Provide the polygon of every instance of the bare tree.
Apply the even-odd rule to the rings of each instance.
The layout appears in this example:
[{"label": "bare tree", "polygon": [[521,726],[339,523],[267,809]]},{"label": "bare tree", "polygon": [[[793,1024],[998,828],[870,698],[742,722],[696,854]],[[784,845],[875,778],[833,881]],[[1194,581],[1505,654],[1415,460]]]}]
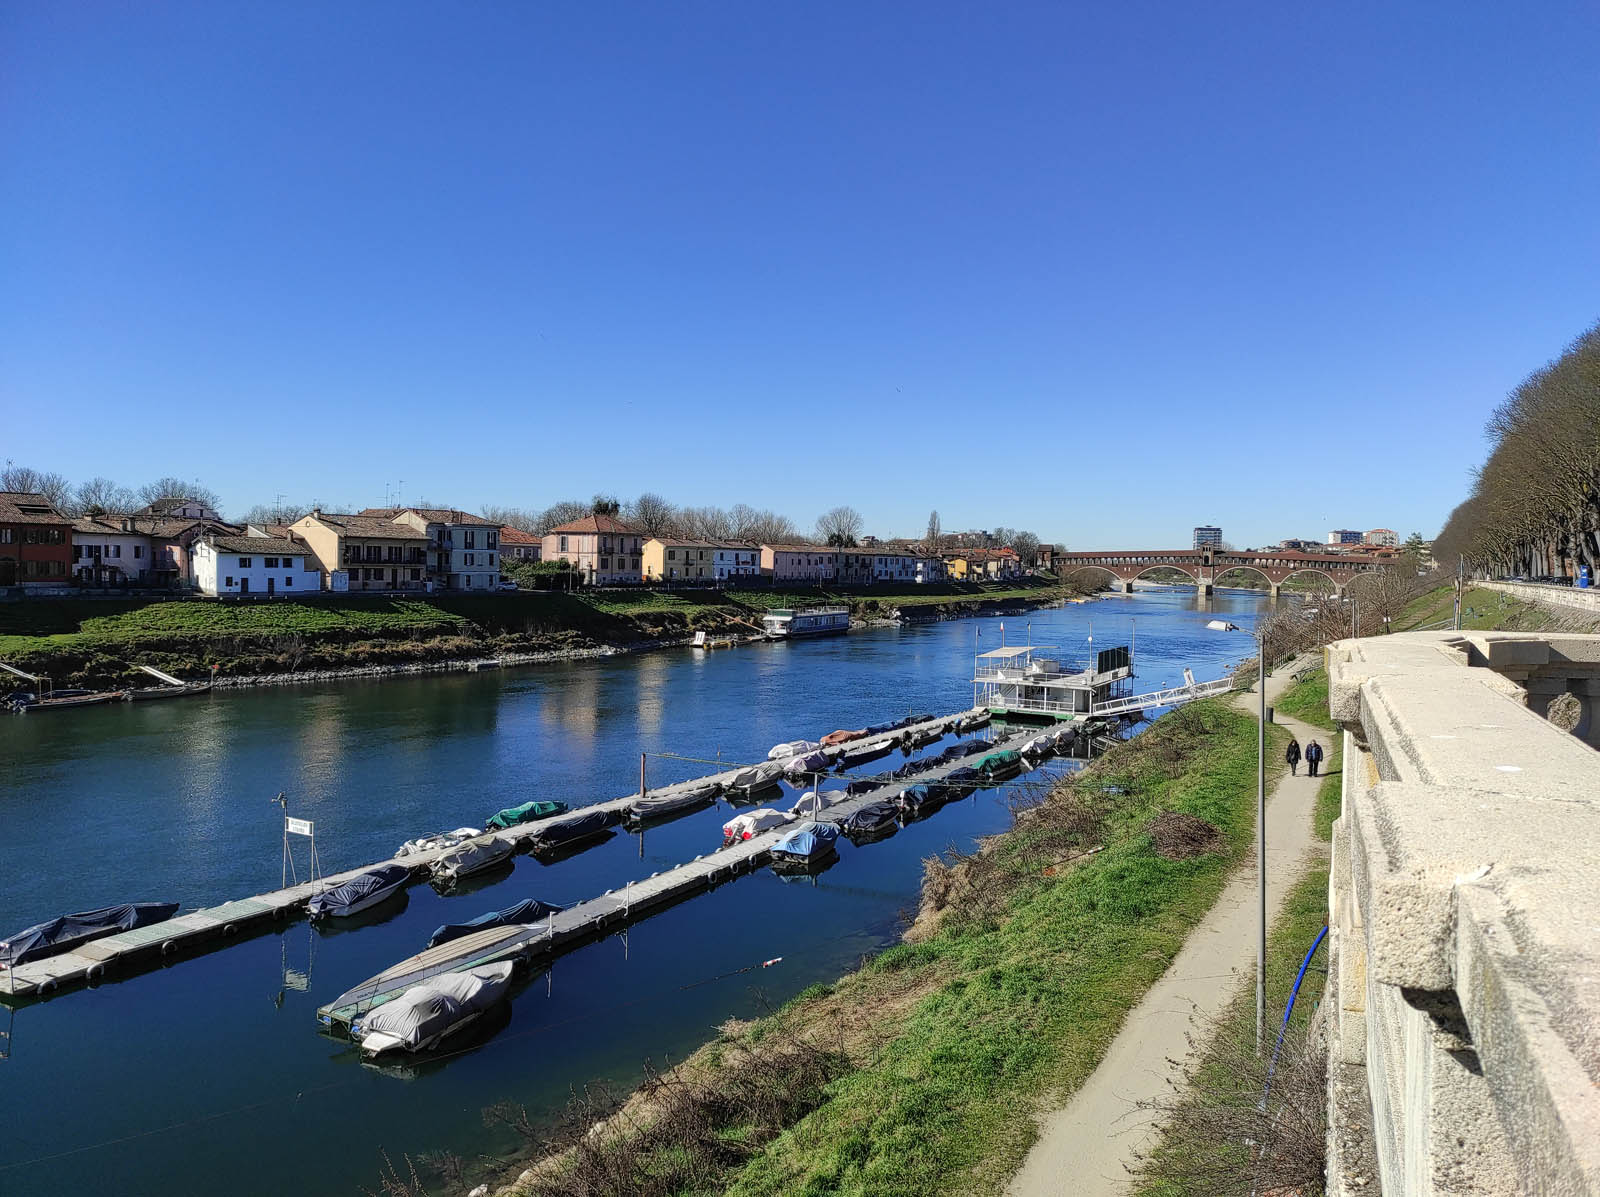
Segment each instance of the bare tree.
[{"label": "bare tree", "polygon": [[506,506],[490,506],[484,508],[480,513],[483,517],[506,527],[510,527],[532,534],[542,533],[539,526],[543,513],[530,511],[522,508]]},{"label": "bare tree", "polygon": [[140,488],[137,495],[141,503],[148,505],[167,498],[183,498],[195,500],[214,510],[220,510],[220,498],[216,492],[198,481],[187,481],[170,476],[161,478]]},{"label": "bare tree", "polygon": [[680,509],[677,514],[680,534],[691,538],[715,541],[724,541],[733,539],[735,535],[734,523],[731,514],[726,510],[712,506]]},{"label": "bare tree", "polygon": [[1018,554],[1020,562],[1023,566],[1030,567],[1037,564],[1039,557],[1040,540],[1036,535],[1027,531],[1017,531],[1010,539],[1010,545]]},{"label": "bare tree", "polygon": [[278,503],[253,505],[245,514],[242,522],[259,526],[274,524],[291,524],[312,510],[322,508],[320,501],[314,501],[309,504],[290,504]]},{"label": "bare tree", "polygon": [[73,506],[70,485],[64,476],[55,472],[43,472],[24,466],[18,466],[8,460],[0,472],[0,490],[42,494],[52,505],[62,509],[69,509]]},{"label": "bare tree", "polygon": [[109,514],[118,515],[130,513],[139,506],[138,500],[132,490],[104,477],[97,477],[77,485],[73,493],[73,503],[79,513],[91,515]]},{"label": "bare tree", "polygon": [[651,492],[645,492],[627,504],[625,510],[625,520],[647,538],[677,533],[679,521],[676,507],[661,495]]},{"label": "bare tree", "polygon": [[799,539],[798,528],[787,518],[765,509],[759,510],[742,503],[734,505],[729,514],[733,527],[733,538],[742,541],[760,544],[787,543]]},{"label": "bare tree", "polygon": [[817,540],[825,544],[843,547],[855,547],[863,525],[863,519],[855,509],[847,506],[837,506],[817,518],[815,533]]},{"label": "bare tree", "polygon": [[938,554],[941,550],[943,543],[943,534],[938,510],[934,510],[930,513],[923,543],[923,548],[926,553],[933,554]]},{"label": "bare tree", "polygon": [[575,500],[562,500],[553,504],[542,512],[538,517],[532,532],[541,536],[547,534],[552,528],[581,518],[592,513],[591,504]]}]

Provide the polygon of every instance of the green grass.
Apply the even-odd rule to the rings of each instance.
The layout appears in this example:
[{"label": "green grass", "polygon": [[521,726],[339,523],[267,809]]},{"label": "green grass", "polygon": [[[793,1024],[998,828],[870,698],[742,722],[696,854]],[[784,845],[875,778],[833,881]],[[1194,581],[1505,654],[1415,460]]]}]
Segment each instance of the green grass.
[{"label": "green grass", "polygon": [[1301,681],[1296,682],[1282,693],[1275,704],[1275,710],[1288,716],[1314,725],[1328,731],[1334,731],[1329,711],[1328,677],[1324,669],[1318,666]]},{"label": "green grass", "polygon": [[[1522,630],[1538,630],[1551,621],[1548,613],[1538,606],[1495,590],[1468,586],[1462,597],[1462,630],[1494,630],[1513,625]],[[1394,632],[1406,631],[1454,619],[1454,587],[1445,585],[1414,599],[1393,622]]]},{"label": "green grass", "polygon": [[[1256,727],[1252,719],[1215,700],[1175,713],[1099,762],[1087,776],[1115,791],[1079,788],[1105,806],[1104,850],[1057,876],[1044,876],[1023,843],[999,840],[997,867],[1017,871],[1003,911],[993,918],[949,919],[924,942],[892,948],[847,982],[867,1010],[876,978],[904,985],[908,972],[929,982],[930,992],[894,1024],[894,1035],[866,1064],[831,1084],[827,1101],[754,1158],[730,1184],[731,1194],[997,1192],[1037,1135],[1033,1118],[1042,1094],[1058,1097],[1078,1087],[1095,1067],[1128,1011],[1166,968],[1197,921],[1207,912],[1252,838]],[[1170,810],[1197,815],[1221,830],[1222,852],[1174,862],[1156,854],[1146,827],[1153,815]],[[1162,723],[1190,736],[1176,755],[1162,753]],[[1279,747],[1286,735],[1275,727],[1272,741]]]}]

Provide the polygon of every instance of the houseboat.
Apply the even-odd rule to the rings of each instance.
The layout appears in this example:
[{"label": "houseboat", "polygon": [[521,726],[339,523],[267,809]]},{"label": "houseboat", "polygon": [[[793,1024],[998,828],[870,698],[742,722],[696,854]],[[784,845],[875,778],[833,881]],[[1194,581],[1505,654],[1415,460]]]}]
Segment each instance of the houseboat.
[{"label": "houseboat", "polygon": [[773,608],[762,617],[765,634],[770,638],[785,638],[846,632],[849,628],[850,618],[848,606],[839,605],[799,608]]},{"label": "houseboat", "polygon": [[1128,646],[1119,646],[1100,650],[1088,661],[1067,662],[1053,649],[1042,646],[1009,646],[978,655],[974,672],[974,710],[995,715],[1081,721],[1131,694],[1131,658]]}]

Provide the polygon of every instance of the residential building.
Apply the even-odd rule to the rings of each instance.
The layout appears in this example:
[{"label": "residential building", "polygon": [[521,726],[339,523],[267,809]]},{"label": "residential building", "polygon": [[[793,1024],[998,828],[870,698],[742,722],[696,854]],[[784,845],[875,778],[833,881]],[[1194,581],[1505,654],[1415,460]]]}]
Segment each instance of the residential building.
[{"label": "residential building", "polygon": [[644,542],[642,557],[642,574],[645,581],[674,581],[715,582],[715,560],[716,546],[711,542],[686,538],[654,537]]},{"label": "residential building", "polygon": [[219,535],[212,533],[197,539],[191,547],[196,585],[202,593],[213,597],[313,593],[321,589],[321,571],[316,557],[305,543],[284,538],[241,535]]},{"label": "residential building", "polygon": [[948,579],[947,569],[943,558],[933,555],[920,554],[915,557],[915,581],[920,584],[942,583]]},{"label": "residential building", "polygon": [[138,517],[208,521],[214,523],[225,523],[219,513],[200,500],[187,497],[169,497],[156,500],[133,514]]},{"label": "residential building", "polygon": [[542,540],[532,534],[510,526],[502,526],[499,530],[500,534],[499,538],[502,557],[510,557],[525,561],[536,562],[541,560]]},{"label": "residential building", "polygon": [[741,542],[714,542],[713,562],[715,581],[724,582],[730,579],[745,577],[759,577],[761,573],[761,551],[759,546]]},{"label": "residential building", "polygon": [[776,583],[802,583],[807,584],[834,583],[838,576],[840,552],[830,547],[811,544],[764,544],[760,546],[762,574]]},{"label": "residential building", "polygon": [[67,585],[72,552],[72,521],[57,511],[43,494],[31,492],[0,492],[0,586],[22,585],[25,589]]},{"label": "residential building", "polygon": [[1206,547],[1220,548],[1222,544],[1222,529],[1217,526],[1194,526],[1193,533],[1193,549],[1198,550]]},{"label": "residential building", "polygon": [[1363,534],[1360,530],[1340,529],[1329,531],[1327,538],[1327,545],[1348,545],[1352,544],[1359,545],[1363,543]]},{"label": "residential building", "polygon": [[[432,544],[428,532],[407,521],[375,516],[323,512],[317,508],[283,530],[292,538],[307,545],[316,560],[323,588],[335,591],[424,591],[429,583],[429,552]],[[278,529],[263,529],[271,534]]]},{"label": "residential building", "polygon": [[366,517],[388,518],[392,522],[406,524],[425,533],[428,540],[425,578],[436,588],[451,590],[495,590],[499,584],[499,526],[484,518],[455,509],[400,507],[396,508],[369,508],[355,514]]},{"label": "residential building", "polygon": [[134,516],[82,516],[72,522],[72,577],[82,584],[104,586],[143,584],[152,577],[152,551],[150,534],[136,530]]},{"label": "residential building", "polygon": [[1020,558],[1014,550],[1007,548],[993,549],[973,549],[946,555],[944,559],[951,579],[970,581],[1008,579],[1021,576]]},{"label": "residential building", "polygon": [[859,548],[846,548],[837,550],[836,582],[841,585],[869,585],[873,579],[873,564],[874,554],[868,546]]},{"label": "residential building", "polygon": [[243,532],[242,528],[218,520],[142,515],[129,516],[130,528],[149,536],[151,560],[149,581],[156,585],[173,586],[194,586],[195,582],[192,547],[199,538],[208,534],[235,535]]},{"label": "residential building", "polygon": [[882,551],[872,555],[872,582],[877,583],[914,583],[917,579],[917,558],[913,553],[898,551]]},{"label": "residential building", "polygon": [[596,513],[555,527],[543,537],[541,548],[542,559],[546,561],[565,559],[587,585],[629,584],[643,581],[643,538],[639,532],[612,516]]},{"label": "residential building", "polygon": [[1393,530],[1382,528],[1367,531],[1363,537],[1363,543],[1370,546],[1391,547],[1398,547],[1399,543],[1397,535]]}]

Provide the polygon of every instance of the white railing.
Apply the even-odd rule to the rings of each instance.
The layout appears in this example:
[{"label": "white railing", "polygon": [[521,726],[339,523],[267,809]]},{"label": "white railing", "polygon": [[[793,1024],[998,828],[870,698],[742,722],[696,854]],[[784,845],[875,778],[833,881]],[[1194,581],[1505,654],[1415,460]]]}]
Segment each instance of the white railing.
[{"label": "white railing", "polygon": [[1172,706],[1226,692],[1232,687],[1232,680],[1225,678],[1208,682],[1186,685],[1110,701],[1102,704],[1095,704],[1092,710],[1093,715],[1116,714],[1153,707]]}]

